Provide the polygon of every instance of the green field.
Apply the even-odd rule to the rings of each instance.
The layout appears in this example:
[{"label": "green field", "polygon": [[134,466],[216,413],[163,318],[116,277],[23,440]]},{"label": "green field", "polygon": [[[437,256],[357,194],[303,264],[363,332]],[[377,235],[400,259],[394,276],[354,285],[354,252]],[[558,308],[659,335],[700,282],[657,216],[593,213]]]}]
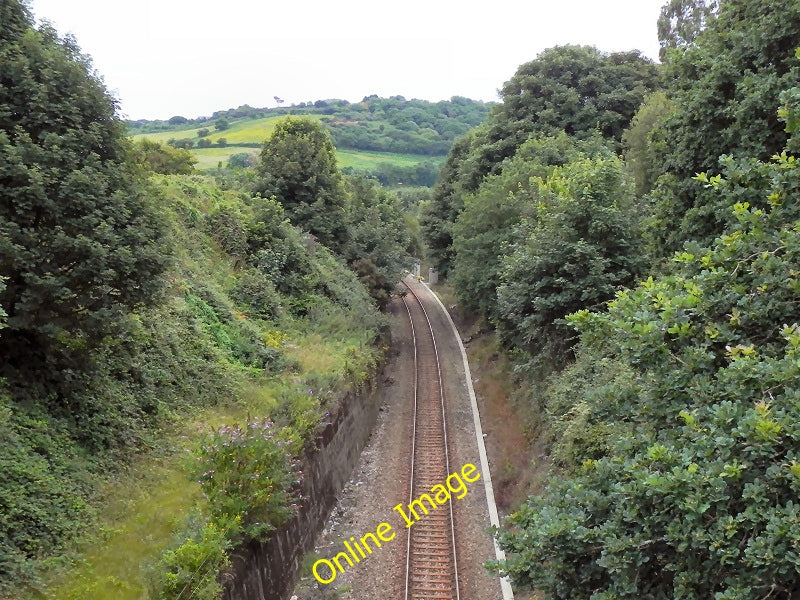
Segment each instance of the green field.
[{"label": "green field", "polygon": [[[255,155],[259,154],[260,148],[244,145],[261,144],[272,134],[278,121],[285,116],[274,116],[258,119],[246,119],[232,122],[229,128],[222,131],[215,130],[204,138],[215,144],[221,137],[225,139],[228,145],[224,147],[192,148],[191,152],[199,160],[195,168],[202,170],[217,168],[221,162],[223,167],[233,154],[245,152]],[[408,154],[351,150],[337,150],[338,163],[340,168],[350,167],[358,171],[373,171],[380,163],[387,163],[402,167],[412,167],[420,163],[441,165],[445,157]],[[195,127],[188,129],[175,129],[167,131],[131,135],[133,141],[145,138],[164,144],[169,140],[190,138],[196,142],[201,139],[196,133],[201,129]],[[320,115],[306,115],[310,118],[322,119]]]},{"label": "green field", "polygon": [[[439,165],[442,161],[442,157],[432,157],[419,155],[345,150],[337,150],[337,161],[340,168],[350,167],[358,171],[372,171],[381,163],[389,163],[399,166],[408,167],[423,163],[433,163]],[[224,167],[231,156],[238,153],[246,152],[255,156],[259,154],[260,148],[228,146],[223,148],[214,147],[210,148],[192,149],[192,154],[199,160],[195,167],[199,170],[205,170],[218,168],[220,161]]]},{"label": "green field", "polygon": [[190,150],[198,161],[194,168],[201,170],[216,169],[221,161],[223,167],[226,166],[227,162],[232,155],[245,152],[254,155],[259,155],[260,148],[255,148],[235,146],[226,146],[228,147],[197,148]]},{"label": "green field", "polygon": [[354,150],[337,150],[337,161],[340,168],[350,167],[359,171],[370,171],[377,167],[380,163],[390,163],[396,166],[403,167],[412,167],[421,163],[431,163],[441,165],[445,157],[381,152],[374,152]]},{"label": "green field", "polygon": [[[227,129],[220,131],[214,129],[213,124],[202,127],[194,127],[187,129],[175,129],[159,132],[138,134],[131,136],[133,140],[145,138],[165,144],[169,139],[182,139],[187,138],[199,141],[198,132],[203,128],[208,129],[211,133],[204,138],[214,143],[223,137],[230,145],[243,144],[260,144],[273,133],[276,124],[285,116],[272,116],[258,119],[244,119],[237,121],[233,121]],[[322,119],[320,115],[307,115],[306,118]]]}]

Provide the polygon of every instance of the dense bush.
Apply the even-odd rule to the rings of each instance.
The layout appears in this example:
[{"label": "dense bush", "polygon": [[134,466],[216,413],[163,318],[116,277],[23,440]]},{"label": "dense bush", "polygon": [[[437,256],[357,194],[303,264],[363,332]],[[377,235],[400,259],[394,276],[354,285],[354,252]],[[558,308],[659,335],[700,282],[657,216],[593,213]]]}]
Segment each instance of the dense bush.
[{"label": "dense bush", "polygon": [[631,284],[643,266],[636,249],[638,231],[630,209],[631,197],[621,161],[614,156],[578,159],[562,167],[556,167],[546,179],[534,178],[530,185],[538,199],[535,215],[523,228],[522,240],[514,246],[505,260],[497,292],[497,309],[498,329],[502,339],[515,348],[524,349],[534,356],[545,353],[554,358],[564,357],[574,341],[563,321],[566,315],[582,308],[594,307],[611,298],[619,287]]},{"label": "dense bush", "polygon": [[0,371],[12,388],[24,387],[29,380],[49,380],[51,393],[68,396],[69,372],[83,369],[91,350],[118,326],[130,310],[155,302],[162,284],[161,274],[165,267],[165,248],[155,207],[145,199],[146,190],[134,170],[130,168],[122,123],[115,114],[115,103],[91,68],[90,62],[71,39],[61,40],[48,25],[35,31],[32,18],[17,0],[6,1],[3,6],[4,28],[0,43],[0,183],[0,271],[6,279],[6,288],[0,292],[0,303],[8,315],[7,326],[0,338]]},{"label": "dense bush", "polygon": [[781,91],[800,85],[800,65],[792,54],[800,44],[800,3],[778,3],[767,0],[727,0],[719,3],[719,13],[685,50],[671,54],[665,65],[668,82],[666,92],[674,107],[660,125],[659,143],[654,146],[652,169],[663,175],[653,194],[656,201],[656,209],[650,234],[653,239],[652,245],[666,256],[680,249],[687,238],[707,245],[731,222],[728,207],[721,198],[691,179],[698,172],[719,170],[718,160],[721,155],[731,155],[739,159],[750,157],[765,160],[785,147],[787,136],[775,110]]},{"label": "dense bush", "polygon": [[290,430],[281,430],[265,418],[252,420],[243,425],[223,426],[211,433],[198,452],[198,474],[203,493],[208,502],[211,514],[215,521],[222,524],[234,523],[247,538],[257,538],[283,524],[294,514],[298,497],[295,489],[299,481],[298,463],[293,454],[289,438]]},{"label": "dense bush", "polygon": [[190,598],[200,600],[217,600],[224,590],[219,582],[219,573],[231,565],[227,554],[231,547],[226,528],[212,522],[198,523],[191,523],[180,544],[164,553],[159,562],[153,577],[151,597],[161,600],[172,600],[182,598]]},{"label": "dense bush", "polygon": [[453,227],[453,248],[455,256],[452,280],[459,301],[466,307],[491,321],[498,319],[497,293],[504,265],[503,256],[513,252],[515,244],[524,238],[523,220],[535,222],[538,205],[543,201],[540,195],[542,181],[547,179],[557,167],[589,155],[609,154],[602,141],[594,139],[591,143],[577,142],[564,133],[554,137],[532,138],[522,146],[515,157],[508,161],[501,174],[488,177],[474,194],[464,195],[464,206]]},{"label": "dense bush", "polygon": [[[530,500],[509,520],[514,529],[501,534],[501,543],[511,554],[506,567],[518,583],[536,586],[555,598],[714,598],[718,600],[796,597],[800,590],[800,512],[797,501],[800,483],[800,397],[796,383],[800,377],[800,313],[797,302],[800,255],[800,166],[794,158],[782,154],[769,163],[726,160],[724,176],[698,176],[699,181],[733,205],[734,224],[709,246],[689,245],[677,256],[671,273],[618,293],[607,313],[578,312],[569,319],[582,333],[582,352],[588,354],[564,375],[573,378],[572,392],[565,396],[563,382],[553,388],[551,412],[559,416],[564,432],[574,425],[596,437],[589,443],[586,434],[561,441],[560,456],[574,474],[554,479],[546,493]],[[735,201],[756,192],[762,199],[757,207]],[[796,106],[784,112],[790,124]]]}]

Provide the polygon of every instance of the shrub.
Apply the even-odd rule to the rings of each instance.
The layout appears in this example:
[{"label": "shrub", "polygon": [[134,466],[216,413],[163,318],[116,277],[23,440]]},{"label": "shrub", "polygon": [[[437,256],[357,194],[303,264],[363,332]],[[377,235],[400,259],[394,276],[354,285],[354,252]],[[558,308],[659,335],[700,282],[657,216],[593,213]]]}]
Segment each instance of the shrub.
[{"label": "shrub", "polygon": [[569,319],[582,333],[582,343],[599,358],[622,363],[604,386],[586,386],[574,404],[580,418],[615,429],[599,446],[571,444],[574,475],[553,480],[545,495],[530,500],[509,520],[514,529],[501,535],[501,543],[511,554],[505,566],[518,584],[535,586],[556,598],[604,600],[634,598],[789,599],[800,594],[800,503],[800,390],[800,312],[796,303],[800,287],[800,216],[796,200],[800,189],[800,163],[783,153],[770,164],[725,159],[725,176],[697,178],[730,202],[760,194],[760,208],[738,201],[731,210],[735,223],[708,248],[690,244],[674,258],[672,273],[618,293],[607,313],[578,312]]},{"label": "shrub", "polygon": [[188,532],[184,541],[177,547],[167,551],[163,554],[156,570],[157,574],[154,584],[154,596],[161,600],[174,600],[180,598],[189,598],[197,600],[216,600],[221,597],[222,587],[218,580],[218,574],[231,565],[227,553],[231,546],[226,529],[212,522],[207,522]]},{"label": "shrub", "polygon": [[283,438],[271,421],[264,419],[255,419],[244,425],[223,426],[209,435],[198,451],[198,474],[203,493],[208,500],[211,514],[216,521],[223,523],[240,522],[241,531],[248,537],[256,538],[270,532],[287,521],[296,512],[298,495],[295,490],[300,473],[297,462],[290,451],[290,443]]}]

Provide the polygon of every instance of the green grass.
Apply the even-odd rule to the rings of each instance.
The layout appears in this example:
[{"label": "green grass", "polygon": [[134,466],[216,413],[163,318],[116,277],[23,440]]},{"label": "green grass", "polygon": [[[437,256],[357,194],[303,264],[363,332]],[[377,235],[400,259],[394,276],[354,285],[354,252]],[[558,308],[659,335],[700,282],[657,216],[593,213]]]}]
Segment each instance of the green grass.
[{"label": "green grass", "polygon": [[[436,157],[408,154],[356,151],[357,150],[337,150],[337,161],[340,168],[351,167],[359,171],[372,171],[381,163],[389,163],[401,166],[413,166],[420,163],[433,163],[440,165],[443,157]],[[228,146],[223,148],[211,148],[191,149],[192,154],[199,160],[195,167],[199,170],[205,170],[217,168],[220,161],[224,167],[232,155],[245,152],[255,155],[259,155],[260,149],[234,146]]]},{"label": "green grass", "polygon": [[[230,145],[242,144],[260,144],[271,135],[279,121],[285,118],[284,116],[273,116],[259,119],[244,119],[237,121],[233,121],[227,129],[220,131],[214,129],[213,124],[202,127],[195,127],[187,129],[179,129],[153,133],[136,134],[130,137],[134,140],[145,138],[165,144],[169,139],[178,139],[189,138],[197,141],[201,139],[197,134],[200,129],[205,128],[212,132],[204,138],[214,143],[224,137]],[[320,119],[321,115],[307,115],[306,118]]]},{"label": "green grass", "polygon": [[[196,167],[199,171],[217,168],[221,161],[224,167],[233,154],[244,152],[258,154],[260,148],[243,147],[242,144],[261,144],[272,134],[278,121],[285,116],[274,116],[259,119],[246,119],[232,122],[229,128],[223,131],[217,131],[207,127],[213,131],[205,138],[214,143],[225,137],[228,147],[194,148],[191,151],[198,160]],[[388,163],[404,167],[412,167],[420,163],[433,163],[441,165],[445,157],[394,153],[351,150],[337,150],[337,159],[340,168],[350,167],[359,171],[373,171],[380,163]],[[172,139],[190,138],[196,142],[200,140],[197,134],[200,128],[183,129],[152,133],[138,134],[130,137],[133,141],[145,138],[162,143]],[[322,115],[305,115],[309,118],[321,119]]]},{"label": "green grass", "polygon": [[217,168],[221,161],[223,167],[227,166],[227,162],[232,155],[245,152],[251,154],[256,155],[260,152],[260,148],[249,148],[245,147],[230,146],[222,148],[204,148],[190,150],[198,161],[194,168],[202,171]]},{"label": "green grass", "polygon": [[337,160],[340,168],[351,167],[360,171],[371,171],[381,163],[389,163],[403,167],[412,167],[420,163],[434,163],[440,165],[443,161],[445,157],[381,152],[373,152],[354,150],[337,150]]},{"label": "green grass", "polygon": [[199,497],[199,485],[188,477],[183,465],[185,460],[179,452],[174,456],[155,464],[151,458],[132,467],[130,475],[132,480],[108,485],[106,511],[101,520],[101,532],[84,543],[79,561],[75,567],[51,584],[51,588],[44,593],[46,598],[64,600],[137,600],[148,597],[148,566],[169,544],[176,530]]}]

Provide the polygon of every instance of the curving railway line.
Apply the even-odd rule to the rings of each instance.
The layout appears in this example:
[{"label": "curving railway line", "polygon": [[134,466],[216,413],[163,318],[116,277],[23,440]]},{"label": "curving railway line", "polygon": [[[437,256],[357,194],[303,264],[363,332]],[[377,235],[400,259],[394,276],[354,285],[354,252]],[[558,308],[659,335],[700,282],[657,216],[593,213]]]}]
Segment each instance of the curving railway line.
[{"label": "curving railway line", "polygon": [[[444,387],[442,381],[442,372],[433,326],[423,304],[412,288],[403,282],[409,292],[403,298],[411,326],[414,355],[414,393],[413,428],[409,483],[409,502],[416,495],[443,481],[451,471],[448,445]],[[406,548],[405,589],[405,600],[460,600],[456,551],[456,525],[451,498],[446,509],[434,511],[409,529]]]}]

